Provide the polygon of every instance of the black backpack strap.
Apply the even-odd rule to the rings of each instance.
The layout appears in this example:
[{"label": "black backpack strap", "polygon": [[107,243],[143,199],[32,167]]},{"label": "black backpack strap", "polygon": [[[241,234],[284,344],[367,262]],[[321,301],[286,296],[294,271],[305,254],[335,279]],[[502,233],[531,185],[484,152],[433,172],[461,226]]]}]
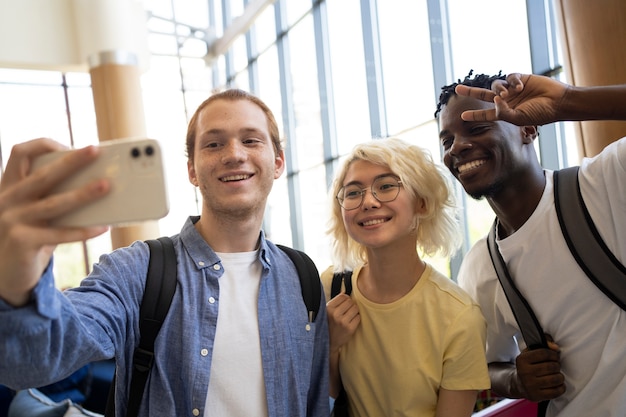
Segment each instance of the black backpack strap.
[{"label": "black backpack strap", "polygon": [[[147,240],[150,250],[150,258],[144,294],[140,310],[140,342],[134,354],[130,389],[126,417],[132,417],[137,416],[150,370],[153,364],[154,352],[154,343],[168,311],[176,289],[177,279],[177,263],[176,254],[171,238],[162,237],[157,240]],[[116,410],[110,399],[107,408],[107,416],[115,414],[109,414],[109,410]],[[115,390],[115,384],[110,389]]]},{"label": "black backpack strap", "polygon": [[[331,299],[341,292],[342,282],[344,286],[346,295],[350,295],[352,291],[352,280],[351,282],[352,271],[345,271],[341,272],[333,273],[333,278],[331,284],[331,293],[330,295]],[[346,391],[342,385],[339,394],[335,400],[331,412],[331,417],[349,417],[348,408],[348,400]]]},{"label": "black backpack strap", "polygon": [[314,322],[320,307],[321,293],[321,284],[317,267],[310,257],[304,252],[282,245],[277,245],[281,250],[287,254],[294,264],[296,268],[299,277],[303,299],[309,314],[309,321]]},{"label": "black backpack strap", "polygon": [[543,330],[532,309],[521,293],[515,285],[504,260],[501,255],[496,245],[497,219],[496,219],[489,233],[487,240],[487,244],[491,259],[497,275],[524,339],[529,349],[547,347],[547,341]]},{"label": "black backpack strap", "polygon": [[578,167],[572,167],[553,172],[555,207],[563,235],[572,254],[581,268],[593,283],[619,307],[626,311],[626,268],[619,261],[605,244],[591,218],[581,195],[578,178]]},{"label": "black backpack strap", "polygon": [[333,279],[331,285],[331,299],[337,295],[341,292],[342,282],[344,286],[346,295],[350,295],[352,291],[352,280],[351,282],[352,271],[345,271],[341,272],[333,273]]},{"label": "black backpack strap", "polygon": [[[496,245],[497,220],[496,218],[487,239],[487,244],[491,259],[497,275],[521,332],[524,339],[529,349],[546,348],[548,347],[547,339],[541,326],[532,309],[521,293],[515,285],[504,260]],[[538,405],[537,417],[545,417],[549,401],[541,401]]]}]

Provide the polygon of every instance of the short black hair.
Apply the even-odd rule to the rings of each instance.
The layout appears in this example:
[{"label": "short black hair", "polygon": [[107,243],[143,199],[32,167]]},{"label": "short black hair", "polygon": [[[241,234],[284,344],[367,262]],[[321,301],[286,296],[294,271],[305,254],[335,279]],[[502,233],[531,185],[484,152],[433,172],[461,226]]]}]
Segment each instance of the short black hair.
[{"label": "short black hair", "polygon": [[459,80],[455,83],[442,87],[442,91],[439,97],[439,101],[433,117],[437,118],[443,107],[453,95],[456,95],[455,90],[456,86],[460,84],[472,87],[477,87],[490,89],[493,81],[499,79],[501,80],[506,78],[506,75],[503,75],[501,70],[495,75],[478,74],[471,78],[473,74],[473,70],[470,70],[467,76],[463,80]]}]

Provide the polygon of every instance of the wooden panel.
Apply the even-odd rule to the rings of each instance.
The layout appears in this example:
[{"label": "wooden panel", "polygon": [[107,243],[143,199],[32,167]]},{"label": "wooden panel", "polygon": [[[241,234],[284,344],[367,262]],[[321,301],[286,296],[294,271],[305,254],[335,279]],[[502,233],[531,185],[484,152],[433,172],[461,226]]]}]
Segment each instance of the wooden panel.
[{"label": "wooden panel", "polygon": [[[600,0],[596,1],[580,0],[556,0],[556,5],[560,19],[561,37],[564,49],[565,63],[568,78],[572,84],[579,86],[622,84],[626,83],[626,55],[625,51],[626,39],[626,3],[622,0]],[[578,143],[581,156],[592,156],[597,154],[608,144],[626,135],[626,122],[616,121],[586,121],[578,124]]]}]

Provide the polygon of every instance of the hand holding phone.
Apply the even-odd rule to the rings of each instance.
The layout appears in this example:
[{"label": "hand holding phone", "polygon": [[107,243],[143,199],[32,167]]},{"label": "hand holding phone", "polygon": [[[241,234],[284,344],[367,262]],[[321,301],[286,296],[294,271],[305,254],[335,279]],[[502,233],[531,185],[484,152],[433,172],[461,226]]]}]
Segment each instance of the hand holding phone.
[{"label": "hand holding phone", "polygon": [[[108,179],[111,191],[104,197],[53,219],[49,224],[61,227],[82,227],[98,225],[120,226],[148,220],[154,220],[164,217],[169,211],[161,148],[155,139],[120,139],[103,142],[100,146],[100,154],[94,162],[56,186],[50,194],[54,194],[77,188],[97,179]],[[66,150],[46,154],[36,159],[33,166],[34,171],[73,150]]]}]

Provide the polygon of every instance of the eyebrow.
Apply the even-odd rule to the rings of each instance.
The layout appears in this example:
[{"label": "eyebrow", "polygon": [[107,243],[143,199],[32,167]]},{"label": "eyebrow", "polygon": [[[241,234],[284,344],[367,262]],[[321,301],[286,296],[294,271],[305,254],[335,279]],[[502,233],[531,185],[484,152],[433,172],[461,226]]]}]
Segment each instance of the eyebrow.
[{"label": "eyebrow", "polygon": [[[395,174],[391,172],[387,173],[385,173],[378,175],[374,178],[372,182],[373,182],[380,178],[385,177],[392,177],[398,180],[399,180],[399,177]],[[365,184],[357,180],[355,180],[343,185],[343,187],[349,186],[352,185],[357,185],[361,186]]]},{"label": "eyebrow", "polygon": [[[257,128],[247,127],[243,127],[236,132],[239,134],[258,134],[264,137],[269,136],[262,130]],[[202,136],[206,136],[219,135],[225,133],[226,131],[225,129],[213,128],[201,133]]]}]

